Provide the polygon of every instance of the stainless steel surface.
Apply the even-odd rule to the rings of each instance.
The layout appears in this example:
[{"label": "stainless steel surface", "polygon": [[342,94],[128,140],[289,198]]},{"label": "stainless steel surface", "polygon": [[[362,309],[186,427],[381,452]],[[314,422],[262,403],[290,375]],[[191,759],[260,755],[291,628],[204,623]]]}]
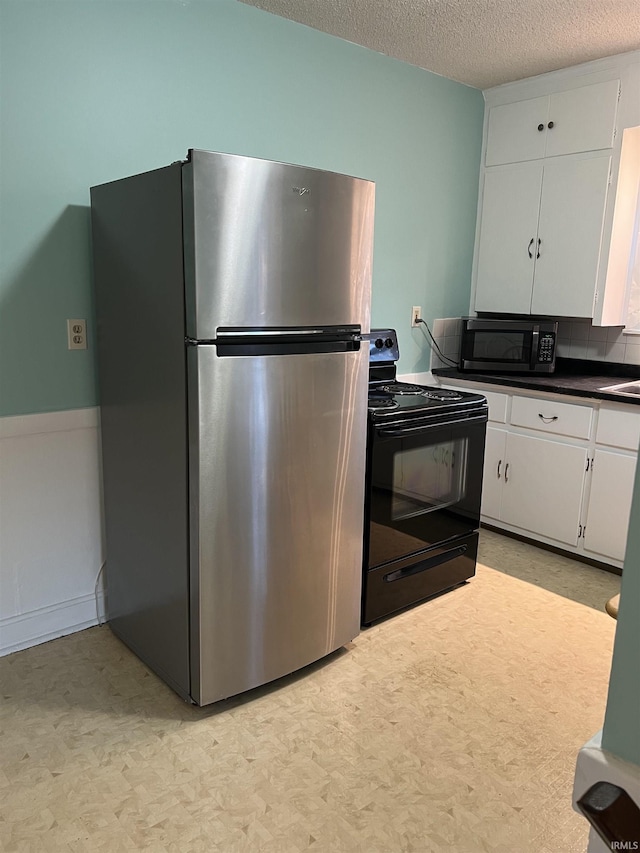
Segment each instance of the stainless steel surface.
[{"label": "stainless steel surface", "polygon": [[193,339],[214,340],[218,327],[296,327],[349,324],[360,324],[363,333],[369,332],[374,198],[374,183],[356,178],[276,162],[195,150],[189,163],[183,165],[185,252],[187,284],[187,335]]},{"label": "stainless steel surface", "polygon": [[188,348],[191,517],[192,696],[203,705],[275,679],[323,656],[357,636],[359,629],[363,523],[368,354],[364,346],[358,352],[254,357],[218,357],[212,344]]},{"label": "stainless steel surface", "polygon": [[634,381],[628,381],[600,388],[600,391],[617,393],[628,396],[636,396],[640,395],[640,380],[636,380]]},{"label": "stainless steel surface", "polygon": [[[357,336],[369,328],[374,186],[370,182],[239,157],[194,152],[192,160],[92,188],[93,245],[95,260],[106,519],[108,608],[111,627],[125,643],[186,700],[206,704],[264,683],[314,661],[352,639],[359,632],[367,397],[367,352]],[[206,341],[219,336],[219,345],[194,341],[197,335]]]}]

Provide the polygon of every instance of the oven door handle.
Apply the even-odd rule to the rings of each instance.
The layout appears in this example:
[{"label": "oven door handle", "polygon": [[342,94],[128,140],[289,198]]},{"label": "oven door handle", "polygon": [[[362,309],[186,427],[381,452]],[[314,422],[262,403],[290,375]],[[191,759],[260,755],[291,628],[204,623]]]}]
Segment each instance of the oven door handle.
[{"label": "oven door handle", "polygon": [[434,429],[456,425],[462,425],[488,421],[485,413],[472,417],[454,418],[444,421],[436,421],[429,423],[425,423],[415,426],[406,426],[395,428],[386,428],[379,426],[375,429],[378,435],[386,437],[394,437],[411,436],[416,435],[430,431]]},{"label": "oven door handle", "polygon": [[404,579],[411,576],[428,570],[451,560],[464,554],[467,550],[468,546],[465,544],[452,549],[416,564],[403,569],[399,569],[384,575],[383,581],[388,583]]}]

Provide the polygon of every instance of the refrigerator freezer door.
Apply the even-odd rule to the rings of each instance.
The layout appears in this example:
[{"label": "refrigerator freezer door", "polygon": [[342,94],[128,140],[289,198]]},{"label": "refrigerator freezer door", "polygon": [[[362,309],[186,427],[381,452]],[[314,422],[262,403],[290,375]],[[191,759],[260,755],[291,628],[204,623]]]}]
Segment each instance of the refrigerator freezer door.
[{"label": "refrigerator freezer door", "polygon": [[357,178],[264,160],[195,150],[183,168],[183,181],[187,336],[197,340],[214,340],[218,327],[296,327],[349,324],[360,325],[363,333],[369,332],[374,208],[374,183]]},{"label": "refrigerator freezer door", "polygon": [[368,354],[364,346],[358,352],[248,357],[219,357],[214,345],[199,345],[188,349],[191,531],[191,656],[192,698],[204,705],[271,681],[318,659],[353,639],[359,631],[362,557]]}]

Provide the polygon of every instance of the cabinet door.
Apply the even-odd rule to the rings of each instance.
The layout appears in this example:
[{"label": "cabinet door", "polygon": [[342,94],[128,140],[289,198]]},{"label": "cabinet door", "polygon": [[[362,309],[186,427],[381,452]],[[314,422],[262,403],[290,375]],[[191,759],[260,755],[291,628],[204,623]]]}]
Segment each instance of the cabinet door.
[{"label": "cabinet door", "polygon": [[549,106],[549,96],[544,96],[510,104],[496,106],[490,109],[489,113],[485,162],[486,166],[538,159],[544,156],[547,118]]},{"label": "cabinet door", "polygon": [[504,474],[505,480],[502,505],[502,520],[507,523],[572,546],[577,544],[587,456],[587,450],[558,441],[509,433],[507,440],[507,465]]},{"label": "cabinet door", "polygon": [[636,456],[596,449],[595,453],[585,530],[584,548],[595,555],[607,557],[622,561],[625,555],[630,511],[634,485],[636,462]]},{"label": "cabinet door", "polygon": [[485,174],[477,263],[475,311],[523,313],[528,314],[531,310],[531,295],[535,260],[529,255],[535,245],[543,166],[539,163],[527,163],[493,169]]},{"label": "cabinet door", "polygon": [[613,146],[618,100],[619,80],[610,80],[602,83],[581,87],[551,95],[547,125],[552,122],[552,127],[545,131],[546,145],[545,156],[549,157],[579,152],[610,148]]},{"label": "cabinet door", "polygon": [[502,491],[504,480],[504,472],[506,461],[505,457],[506,453],[507,431],[489,426],[486,434],[482,497],[481,514],[490,518],[499,519],[501,512]]},{"label": "cabinet door", "polygon": [[519,102],[492,107],[489,112],[485,165],[490,166],[610,148],[613,146],[618,104],[619,80],[611,80]]},{"label": "cabinet door", "polygon": [[545,163],[539,221],[537,255],[531,309],[531,313],[561,316],[592,317],[600,254],[601,241],[610,166],[610,155],[600,155],[578,160],[559,159]]}]

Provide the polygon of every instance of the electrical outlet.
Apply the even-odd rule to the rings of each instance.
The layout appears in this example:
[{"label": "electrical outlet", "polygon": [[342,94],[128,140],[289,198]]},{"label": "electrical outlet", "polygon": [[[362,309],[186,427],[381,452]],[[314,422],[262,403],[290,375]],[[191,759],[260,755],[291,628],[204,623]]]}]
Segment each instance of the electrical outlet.
[{"label": "electrical outlet", "polygon": [[82,319],[67,319],[68,350],[71,350],[87,349],[86,320]]},{"label": "electrical outlet", "polygon": [[411,326],[416,327],[420,325],[420,321],[422,316],[421,306],[412,306],[411,322]]}]

